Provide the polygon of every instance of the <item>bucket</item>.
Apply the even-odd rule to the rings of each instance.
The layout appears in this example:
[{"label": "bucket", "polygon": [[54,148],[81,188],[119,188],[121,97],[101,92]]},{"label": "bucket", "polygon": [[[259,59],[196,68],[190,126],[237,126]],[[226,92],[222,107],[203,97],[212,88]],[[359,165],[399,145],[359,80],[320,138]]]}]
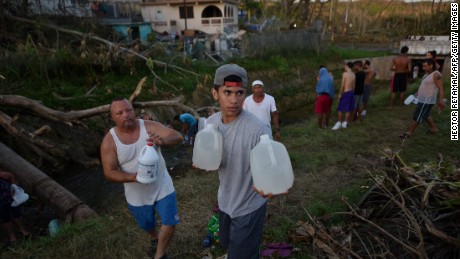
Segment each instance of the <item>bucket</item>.
[{"label": "bucket", "polygon": [[138,169],[136,179],[139,182],[145,184],[154,183],[157,178],[159,156],[154,147],[153,148],[153,143],[149,142],[146,146],[143,147],[138,158]]},{"label": "bucket", "polygon": [[275,195],[287,192],[292,187],[294,179],[293,171],[290,159],[287,151],[284,145],[278,142],[271,140],[269,136],[265,134],[260,137],[260,142],[250,151],[250,164],[252,176],[255,188],[267,194],[271,193]]},{"label": "bucket", "polygon": [[213,124],[207,124],[205,128],[197,133],[194,145],[193,152],[192,161],[194,165],[198,168],[206,170],[216,170],[219,168],[222,158],[222,136],[220,132],[215,128]]}]

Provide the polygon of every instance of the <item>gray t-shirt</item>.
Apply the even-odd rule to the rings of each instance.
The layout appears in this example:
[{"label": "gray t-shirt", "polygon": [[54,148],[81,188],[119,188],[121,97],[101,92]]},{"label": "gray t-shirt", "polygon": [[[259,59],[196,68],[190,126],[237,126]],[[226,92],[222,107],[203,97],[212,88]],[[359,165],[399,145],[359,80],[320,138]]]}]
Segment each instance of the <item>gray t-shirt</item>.
[{"label": "gray t-shirt", "polygon": [[259,143],[261,135],[267,134],[271,137],[270,127],[248,111],[242,110],[237,119],[228,124],[223,124],[221,117],[221,112],[216,113],[208,118],[207,123],[217,125],[217,129],[223,135],[223,148],[222,161],[218,170],[220,183],[218,193],[218,200],[219,208],[232,218],[246,215],[260,208],[267,201],[253,190],[253,184],[250,166],[250,151]]}]

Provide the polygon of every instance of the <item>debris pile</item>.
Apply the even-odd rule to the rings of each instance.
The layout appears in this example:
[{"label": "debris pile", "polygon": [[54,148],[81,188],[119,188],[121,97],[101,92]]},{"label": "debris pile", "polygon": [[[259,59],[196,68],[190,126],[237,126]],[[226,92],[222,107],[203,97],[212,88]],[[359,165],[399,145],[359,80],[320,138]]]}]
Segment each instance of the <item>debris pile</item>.
[{"label": "debris pile", "polygon": [[338,258],[352,257],[357,258],[460,258],[460,167],[444,162],[441,154],[438,161],[408,166],[396,155],[391,166],[372,174],[373,185],[363,197],[356,207],[352,206],[344,198],[343,201],[350,207],[350,212],[342,212],[337,214],[349,216],[347,223],[342,226],[326,226],[321,221],[310,216],[310,222],[299,222],[292,236],[296,242],[312,245],[314,251],[319,257]]}]

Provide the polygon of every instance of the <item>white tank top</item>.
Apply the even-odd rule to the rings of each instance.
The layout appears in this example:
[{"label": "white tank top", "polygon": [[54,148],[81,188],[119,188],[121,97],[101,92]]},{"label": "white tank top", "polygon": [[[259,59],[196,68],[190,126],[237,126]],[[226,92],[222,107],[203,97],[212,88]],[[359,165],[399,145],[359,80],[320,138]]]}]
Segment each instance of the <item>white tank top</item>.
[{"label": "white tank top", "polygon": [[[162,156],[160,147],[154,146],[159,155],[158,174],[158,178],[154,183],[148,184],[143,184],[136,182],[132,182],[124,183],[125,196],[128,203],[133,206],[153,205],[155,201],[160,200],[175,191],[171,178],[167,170],[164,158]],[[116,147],[120,170],[126,173],[133,174],[137,172],[137,167],[138,157],[142,148],[147,144],[146,139],[148,139],[148,135],[143,120],[139,120],[140,134],[139,138],[135,143],[127,145],[123,144],[116,135],[114,128],[110,129],[110,132],[114,140]]]},{"label": "white tank top", "polygon": [[441,75],[439,71],[433,71],[433,72],[423,78],[419,88],[417,98],[420,103],[432,104],[436,104],[437,102],[438,87],[436,85],[434,80],[434,76],[435,74],[439,74]]}]

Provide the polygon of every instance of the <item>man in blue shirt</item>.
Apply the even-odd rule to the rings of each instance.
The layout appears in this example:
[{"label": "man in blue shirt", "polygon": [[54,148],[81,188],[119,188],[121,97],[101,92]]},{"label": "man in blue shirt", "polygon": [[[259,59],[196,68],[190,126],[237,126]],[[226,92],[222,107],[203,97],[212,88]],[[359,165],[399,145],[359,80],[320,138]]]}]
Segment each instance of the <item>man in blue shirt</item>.
[{"label": "man in blue shirt", "polygon": [[192,115],[188,113],[183,113],[183,114],[175,116],[175,120],[179,121],[182,123],[182,127],[181,132],[185,137],[185,134],[188,138],[188,143],[189,145],[193,145],[195,136],[198,130],[198,126],[197,119]]},{"label": "man in blue shirt", "polygon": [[[320,129],[324,128],[328,128],[331,113],[332,101],[334,97],[334,81],[332,77],[325,67],[321,67],[319,71],[319,75],[318,82],[316,88],[317,97],[315,105],[315,112],[318,117],[318,125]],[[324,116],[326,118],[323,120]]]}]

